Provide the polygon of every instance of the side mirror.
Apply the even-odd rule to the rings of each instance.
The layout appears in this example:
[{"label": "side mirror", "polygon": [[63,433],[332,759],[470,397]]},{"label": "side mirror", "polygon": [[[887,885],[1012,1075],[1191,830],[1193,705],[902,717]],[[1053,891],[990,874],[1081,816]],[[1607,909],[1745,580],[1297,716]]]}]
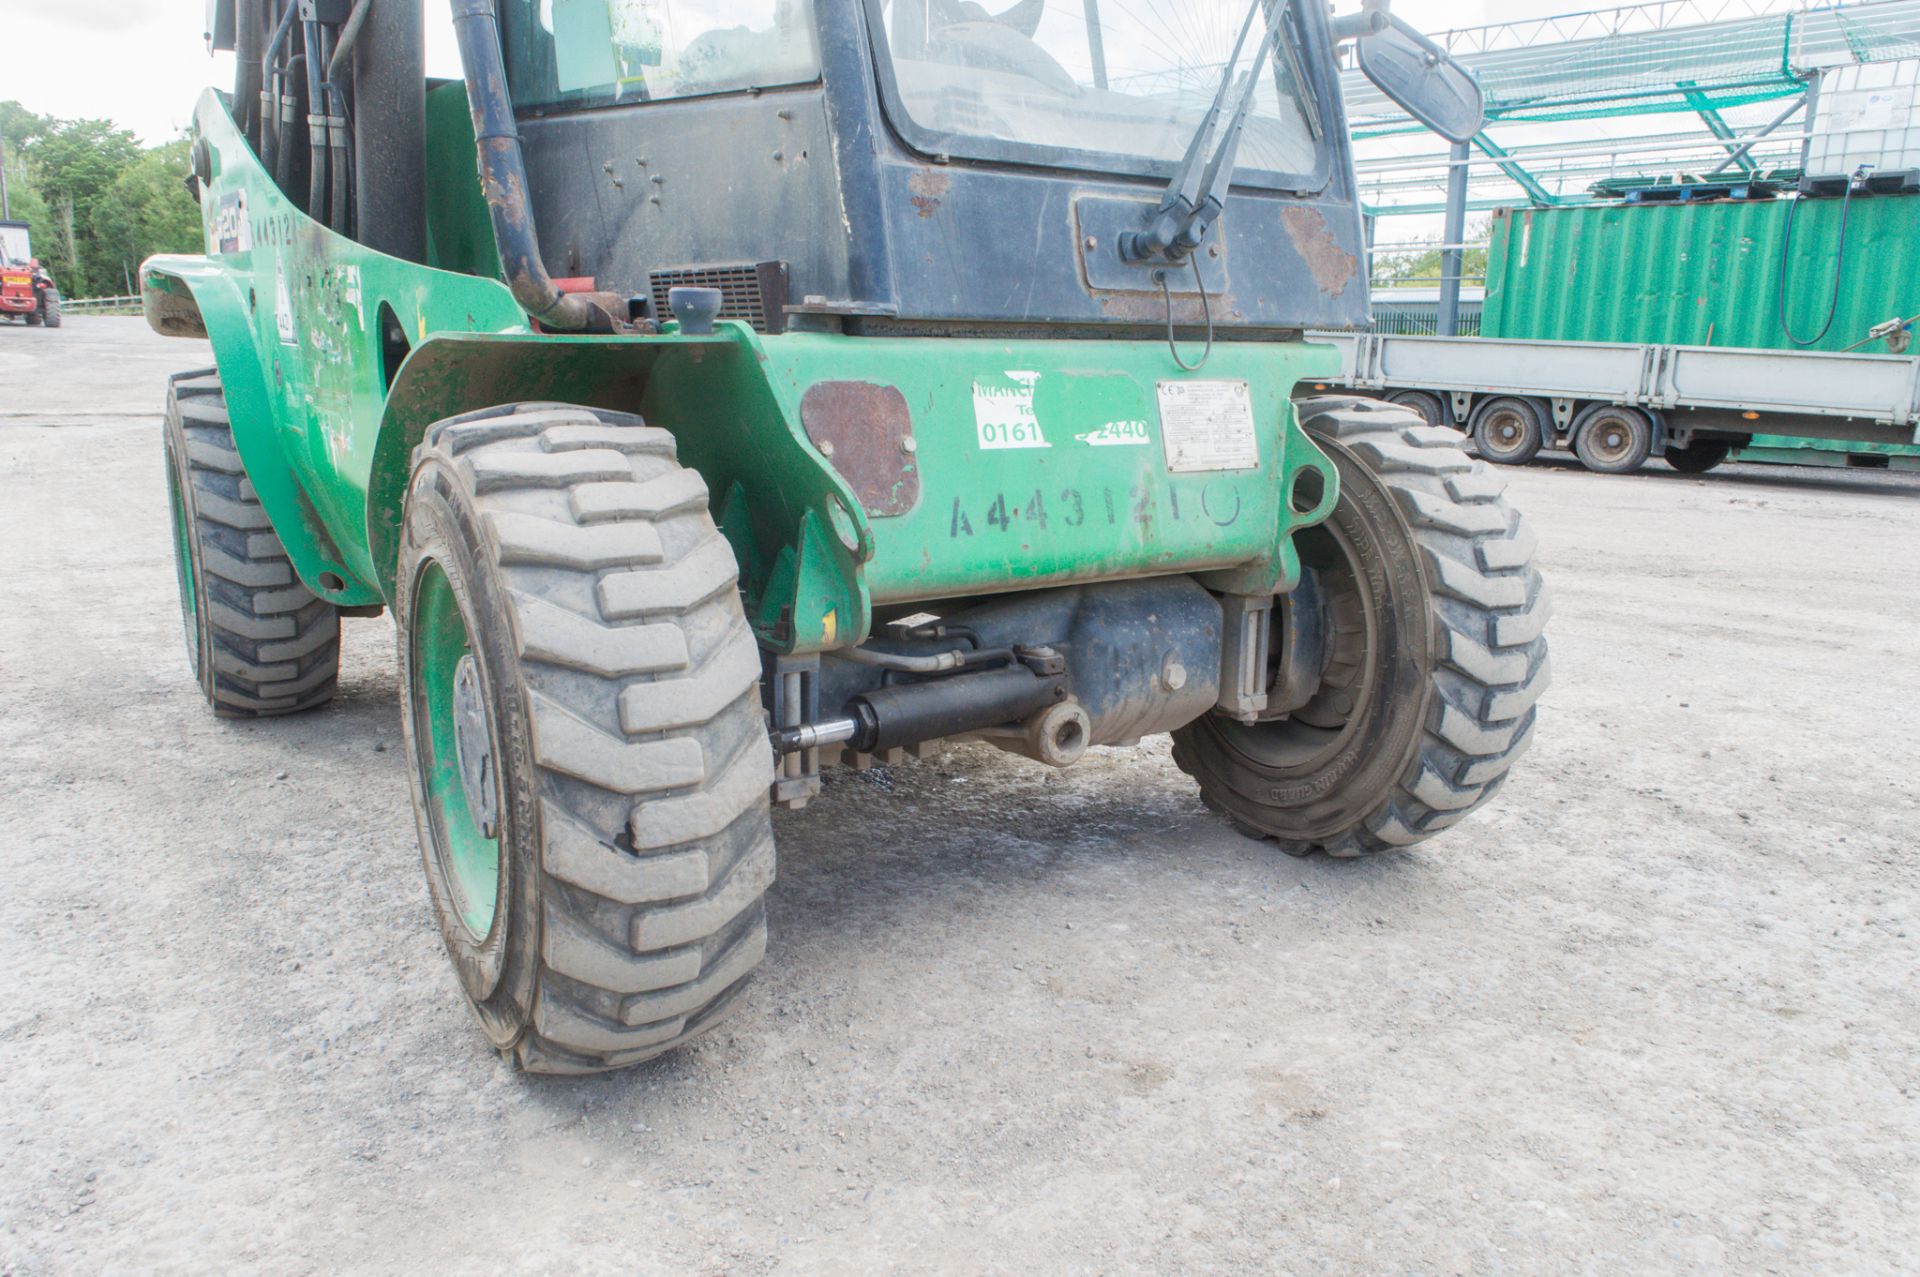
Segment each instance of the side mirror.
[{"label": "side mirror", "polygon": [[1385,95],[1415,119],[1451,142],[1465,143],[1481,132],[1485,122],[1484,95],[1475,76],[1437,45],[1396,16],[1386,16],[1385,28],[1357,39],[1357,58],[1362,73]]}]

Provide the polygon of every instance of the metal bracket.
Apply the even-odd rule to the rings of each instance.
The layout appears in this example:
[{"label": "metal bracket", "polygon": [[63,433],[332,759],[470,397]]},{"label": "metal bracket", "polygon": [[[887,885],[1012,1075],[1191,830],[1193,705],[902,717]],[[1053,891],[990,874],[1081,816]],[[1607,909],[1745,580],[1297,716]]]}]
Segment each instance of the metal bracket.
[{"label": "metal bracket", "polygon": [[1472,392],[1455,391],[1450,393],[1451,405],[1455,421],[1464,425],[1469,419],[1472,405]]},{"label": "metal bracket", "polygon": [[[818,656],[785,656],[763,653],[772,721],[777,729],[793,728],[818,720]],[[776,773],[770,796],[773,806],[789,810],[801,810],[821,789],[820,749],[816,746],[784,753],[776,759]]]},{"label": "metal bracket", "polygon": [[1563,435],[1569,430],[1575,410],[1575,401],[1569,398],[1555,397],[1550,400],[1555,432]]},{"label": "metal bracket", "polygon": [[1222,661],[1218,707],[1223,714],[1245,723],[1257,722],[1268,704],[1269,662],[1275,595],[1225,595],[1220,598],[1223,616]]}]

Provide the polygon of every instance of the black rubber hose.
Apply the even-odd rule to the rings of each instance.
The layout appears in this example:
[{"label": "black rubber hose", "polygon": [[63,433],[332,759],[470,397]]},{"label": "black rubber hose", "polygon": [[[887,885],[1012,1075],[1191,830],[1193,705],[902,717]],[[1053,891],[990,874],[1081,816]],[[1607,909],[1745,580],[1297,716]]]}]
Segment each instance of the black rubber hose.
[{"label": "black rubber hose", "polygon": [[327,186],[328,156],[323,122],[326,112],[326,86],[321,69],[326,65],[324,42],[319,22],[308,21],[303,24],[303,39],[306,61],[306,93],[308,113],[309,191],[306,211],[309,217],[318,220],[324,217]]},{"label": "black rubber hose", "polygon": [[260,67],[261,102],[261,124],[258,150],[263,168],[270,173],[276,172],[275,154],[280,144],[280,103],[282,71],[276,64],[285,45],[297,8],[295,0],[289,0],[261,58]]},{"label": "black rubber hose", "polygon": [[293,157],[299,119],[297,104],[299,92],[293,78],[294,70],[298,66],[303,82],[306,71],[306,60],[303,53],[290,58],[281,76],[281,90],[279,96],[280,127],[277,146],[275,180],[282,191],[287,192],[293,177]]},{"label": "black rubber hose", "polygon": [[1855,184],[1850,180],[1843,195],[1842,210],[1834,262],[1832,286],[1828,314],[1818,333],[1810,339],[1802,339],[1793,332],[1787,316],[1787,275],[1795,221],[1799,205],[1807,196],[1797,196],[1787,216],[1777,282],[1777,314],[1781,330],[1796,347],[1810,347],[1817,344],[1826,337],[1836,319],[1841,280],[1843,273],[1850,206]]}]

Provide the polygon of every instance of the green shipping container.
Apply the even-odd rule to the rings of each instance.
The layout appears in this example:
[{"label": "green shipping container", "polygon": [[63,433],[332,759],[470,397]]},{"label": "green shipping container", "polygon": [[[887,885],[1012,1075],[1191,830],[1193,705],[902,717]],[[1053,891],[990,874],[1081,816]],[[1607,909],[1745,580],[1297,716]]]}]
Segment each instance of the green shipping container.
[{"label": "green shipping container", "polygon": [[[1782,250],[1792,199],[1651,204],[1601,203],[1569,208],[1496,210],[1493,219],[1482,335],[1504,338],[1776,348],[1792,347],[1779,322],[1779,286]],[[1851,201],[1835,321],[1824,339],[1807,349],[1839,350],[1862,340],[1872,327],[1890,318],[1920,315],[1920,195],[1859,196]],[[1842,213],[1840,198],[1800,201],[1786,277],[1787,315],[1796,335],[1808,339],[1821,330],[1829,308]]]}]

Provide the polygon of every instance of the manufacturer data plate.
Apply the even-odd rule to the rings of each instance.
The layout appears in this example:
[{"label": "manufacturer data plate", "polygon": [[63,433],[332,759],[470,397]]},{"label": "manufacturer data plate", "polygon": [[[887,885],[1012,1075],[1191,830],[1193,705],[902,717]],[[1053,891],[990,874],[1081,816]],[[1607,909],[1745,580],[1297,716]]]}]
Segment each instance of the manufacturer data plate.
[{"label": "manufacturer data plate", "polygon": [[1172,472],[1242,470],[1259,468],[1259,449],[1249,385],[1244,381],[1161,381],[1157,389],[1167,467]]}]

